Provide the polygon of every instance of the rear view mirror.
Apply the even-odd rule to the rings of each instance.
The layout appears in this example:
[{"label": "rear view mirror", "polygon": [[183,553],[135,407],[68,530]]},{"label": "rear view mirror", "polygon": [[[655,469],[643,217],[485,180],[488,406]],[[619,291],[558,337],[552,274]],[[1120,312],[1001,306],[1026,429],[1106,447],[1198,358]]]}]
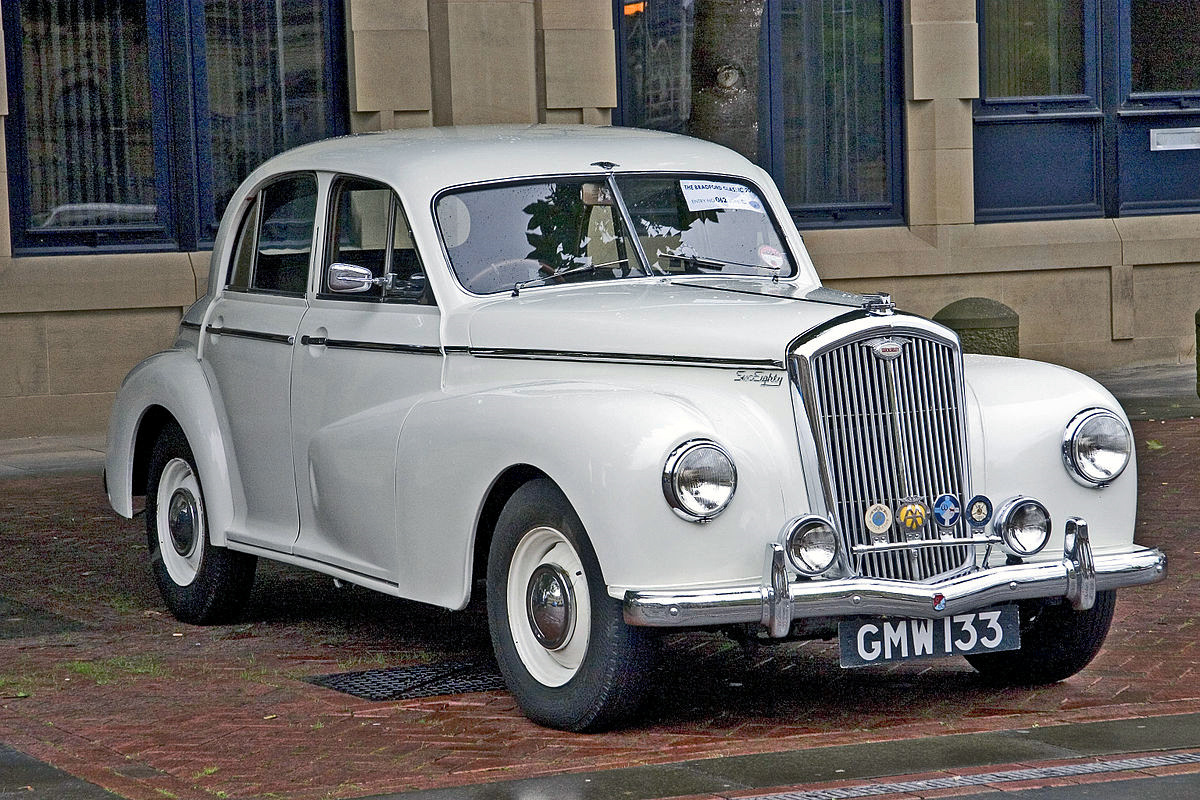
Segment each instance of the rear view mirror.
[{"label": "rear view mirror", "polygon": [[584,204],[588,206],[610,206],[614,205],[614,199],[611,189],[606,183],[590,182],[582,183],[581,192],[581,199]]},{"label": "rear view mirror", "polygon": [[329,266],[327,279],[329,291],[336,293],[362,293],[370,291],[377,283],[373,273],[367,268],[355,265],[340,263],[335,263]]}]

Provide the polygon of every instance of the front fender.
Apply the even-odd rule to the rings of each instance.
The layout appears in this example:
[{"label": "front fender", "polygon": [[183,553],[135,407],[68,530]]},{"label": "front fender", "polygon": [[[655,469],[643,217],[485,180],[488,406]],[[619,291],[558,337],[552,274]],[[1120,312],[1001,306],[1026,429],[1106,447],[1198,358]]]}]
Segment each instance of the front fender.
[{"label": "front fender", "polygon": [[1083,409],[1097,407],[1108,409],[1127,421],[1120,405],[1105,388],[1088,377],[1057,365],[1020,359],[968,355],[963,357],[967,386],[973,491],[987,495],[995,505],[1017,494],[1030,495],[1045,504],[1051,515],[1053,532],[1049,545],[1033,560],[1060,558],[1066,518],[1080,516],[1088,522],[1091,541],[1095,551],[1126,547],[1132,542],[1136,516],[1137,471],[1134,456],[1122,474],[1110,485],[1100,489],[1080,485],[1068,473],[1062,458],[1062,436],[1069,421]]},{"label": "front fender", "polygon": [[193,453],[204,493],[210,539],[214,544],[223,545],[233,517],[234,503],[232,491],[236,479],[234,462],[228,458],[211,390],[201,364],[189,350],[169,350],[154,355],[139,364],[125,378],[115,400],[109,424],[105,464],[109,502],[116,512],[127,518],[133,516],[133,477],[139,431],[151,409],[161,408],[179,424]]},{"label": "front fender", "polygon": [[[418,406],[405,423],[399,443],[397,497],[401,514],[401,592],[450,608],[462,607],[469,595],[475,532],[485,498],[497,477],[516,463],[534,466],[559,484],[587,530],[611,593],[620,596],[625,588],[733,583],[761,574],[763,543],[775,538],[786,519],[786,506],[807,503],[785,487],[803,490],[786,386],[777,387],[773,409],[758,396],[731,401],[728,386],[688,385],[687,396],[646,387],[547,382],[448,397]],[[728,449],[739,471],[738,491],[726,512],[708,524],[689,523],[676,516],[662,496],[662,466],[677,445],[694,438],[712,438]]]}]

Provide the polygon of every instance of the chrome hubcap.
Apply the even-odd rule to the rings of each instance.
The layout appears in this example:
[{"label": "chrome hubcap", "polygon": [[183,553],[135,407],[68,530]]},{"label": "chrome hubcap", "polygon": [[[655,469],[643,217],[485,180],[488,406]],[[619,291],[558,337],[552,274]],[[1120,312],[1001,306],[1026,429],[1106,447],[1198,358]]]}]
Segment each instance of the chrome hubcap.
[{"label": "chrome hubcap", "polygon": [[570,639],[574,625],[574,603],[570,580],[559,566],[552,564],[543,564],[535,569],[529,580],[527,591],[527,608],[529,624],[538,642],[547,649],[553,651],[560,649]]},{"label": "chrome hubcap", "polygon": [[192,494],[184,489],[180,488],[175,491],[171,497],[169,502],[167,519],[168,527],[173,547],[178,554],[186,558],[192,553],[196,545],[196,536],[198,511],[196,501]]},{"label": "chrome hubcap", "polygon": [[194,581],[201,567],[206,541],[206,524],[202,491],[194,469],[186,459],[175,457],[163,466],[155,494],[156,506],[153,525],[157,543],[157,551],[170,578],[178,586],[188,586]]},{"label": "chrome hubcap", "polygon": [[539,526],[525,533],[516,545],[510,562],[505,593],[506,616],[516,652],[531,678],[545,686],[556,687],[566,684],[578,674],[588,650],[592,620],[590,595],[584,566],[575,548],[563,533],[549,526]]}]

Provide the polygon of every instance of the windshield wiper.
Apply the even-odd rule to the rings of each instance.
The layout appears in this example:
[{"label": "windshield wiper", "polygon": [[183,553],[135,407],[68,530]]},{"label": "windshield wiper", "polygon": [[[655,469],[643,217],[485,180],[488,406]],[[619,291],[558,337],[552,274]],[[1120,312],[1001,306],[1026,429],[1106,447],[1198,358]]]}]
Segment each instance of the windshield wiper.
[{"label": "windshield wiper", "polygon": [[589,264],[579,266],[518,282],[513,285],[511,297],[519,296],[520,289],[557,278],[571,275],[588,273],[623,264],[631,264],[630,258],[623,258],[613,261],[597,264]]},{"label": "windshield wiper", "polygon": [[691,254],[675,253],[659,250],[655,254],[656,258],[664,258],[680,261],[690,266],[697,271],[705,268],[717,270],[723,270],[726,266],[740,267],[750,269],[758,269],[772,271],[772,280],[776,283],[784,266],[774,266],[763,264],[751,264],[729,260],[702,257]]}]

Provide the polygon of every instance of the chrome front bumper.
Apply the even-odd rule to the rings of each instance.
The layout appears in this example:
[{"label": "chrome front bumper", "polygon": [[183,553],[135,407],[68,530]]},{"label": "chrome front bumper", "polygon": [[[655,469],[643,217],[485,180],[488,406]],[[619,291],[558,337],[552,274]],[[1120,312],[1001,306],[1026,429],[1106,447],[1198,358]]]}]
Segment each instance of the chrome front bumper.
[{"label": "chrome front bumper", "polygon": [[760,622],[773,637],[786,637],[794,620],[862,615],[941,618],[1017,600],[1062,597],[1081,610],[1092,607],[1096,592],[1157,582],[1166,576],[1167,556],[1157,549],[1133,547],[1124,552],[1093,555],[1084,521],[1074,517],[1067,522],[1064,553],[1059,561],[1028,563],[978,570],[929,584],[865,578],[790,581],[782,545],[768,544],[763,580],[757,585],[676,591],[627,591],[624,597],[624,619],[630,625],[660,627],[698,627]]}]

